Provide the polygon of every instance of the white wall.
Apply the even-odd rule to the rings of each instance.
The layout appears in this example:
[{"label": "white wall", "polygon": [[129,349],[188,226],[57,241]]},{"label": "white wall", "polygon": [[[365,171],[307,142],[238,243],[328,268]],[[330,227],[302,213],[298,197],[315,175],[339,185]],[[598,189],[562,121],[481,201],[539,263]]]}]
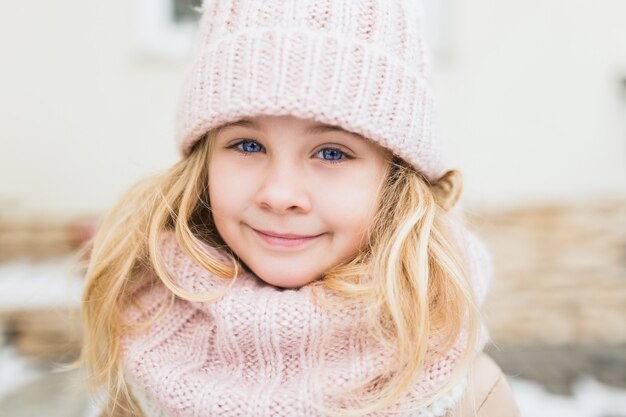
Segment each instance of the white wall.
[{"label": "white wall", "polygon": [[538,201],[587,200],[599,198],[626,197],[626,87],[620,84],[626,77],[626,2],[621,0],[590,1],[586,0],[452,0],[447,23],[450,33],[437,62],[435,84],[439,100],[441,124],[455,160],[466,176],[468,200],[481,205],[501,204],[506,205]]},{"label": "white wall", "polygon": [[89,1],[84,0],[40,1],[32,2],[20,1],[0,3],[0,49],[1,53],[0,88],[0,138],[2,142],[0,161],[0,202],[6,210],[27,210],[81,213],[87,211],[100,211],[112,204],[128,186],[140,176],[167,166],[177,160],[173,138],[174,111],[183,65],[150,62],[137,55],[131,44],[131,25],[130,4],[128,0]]},{"label": "white wall", "polygon": [[[474,205],[514,205],[527,202],[601,199],[626,195],[626,92],[620,90],[620,80],[626,77],[626,3],[622,0],[583,1],[579,0],[451,0],[444,16],[443,45],[436,58],[434,85],[439,104],[442,132],[449,145],[451,159],[466,177],[466,201]],[[173,138],[174,109],[186,60],[164,61],[144,59],[132,45],[130,0],[64,0],[53,2],[1,1],[0,7],[0,211],[26,212],[31,211],[76,214],[107,209],[138,177],[168,166],[177,159]]]}]

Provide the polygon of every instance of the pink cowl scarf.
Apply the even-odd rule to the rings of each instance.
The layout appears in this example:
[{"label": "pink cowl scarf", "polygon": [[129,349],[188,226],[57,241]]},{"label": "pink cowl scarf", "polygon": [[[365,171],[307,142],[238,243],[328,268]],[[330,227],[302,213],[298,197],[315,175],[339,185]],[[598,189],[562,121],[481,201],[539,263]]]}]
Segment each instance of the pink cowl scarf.
[{"label": "pink cowl scarf", "polygon": [[[130,388],[146,417],[183,416],[318,416],[325,415],[310,405],[323,403],[336,388],[362,382],[384,369],[389,359],[366,333],[363,310],[354,306],[325,308],[312,300],[312,288],[307,286],[297,289],[280,289],[267,284],[245,271],[221,299],[211,302],[191,302],[176,298],[171,307],[145,332],[125,334],[122,339],[123,361]],[[462,336],[452,350],[436,354],[416,376],[409,393],[396,405],[376,415],[442,416],[455,407],[464,392],[465,380],[430,406],[410,414],[393,414],[417,403],[446,381],[462,353]],[[182,289],[199,293],[215,292],[224,288],[229,282],[213,275],[196,264],[179,247],[174,235],[169,233],[163,241],[162,250],[168,270]],[[138,323],[153,315],[165,303],[169,303],[169,290],[157,279],[139,291],[135,298],[137,305],[127,309],[126,317],[130,323]],[[484,299],[489,273],[488,254],[477,239],[471,237],[467,248],[479,300]],[[477,349],[481,350],[486,340],[485,331]],[[219,257],[226,259],[214,249],[209,248]]]}]

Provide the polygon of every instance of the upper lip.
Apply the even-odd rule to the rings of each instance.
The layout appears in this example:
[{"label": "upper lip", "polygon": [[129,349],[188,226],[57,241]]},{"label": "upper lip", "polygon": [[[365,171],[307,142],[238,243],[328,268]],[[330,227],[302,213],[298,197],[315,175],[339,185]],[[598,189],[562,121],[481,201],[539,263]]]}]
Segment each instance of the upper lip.
[{"label": "upper lip", "polygon": [[290,233],[281,233],[270,231],[260,230],[254,229],[261,233],[267,235],[275,237],[290,239],[307,238],[319,236],[320,235],[301,235]]}]

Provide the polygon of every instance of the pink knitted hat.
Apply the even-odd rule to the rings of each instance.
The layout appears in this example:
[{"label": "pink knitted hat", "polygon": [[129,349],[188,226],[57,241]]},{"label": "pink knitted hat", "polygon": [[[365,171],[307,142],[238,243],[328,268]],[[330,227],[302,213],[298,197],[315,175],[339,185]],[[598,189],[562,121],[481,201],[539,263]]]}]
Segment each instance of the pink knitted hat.
[{"label": "pink knitted hat", "polygon": [[444,172],[442,147],[435,133],[433,96],[429,82],[429,65],[423,37],[421,20],[414,0],[210,0],[204,7],[194,57],[186,75],[179,104],[177,126],[177,138],[182,155],[187,155],[194,144],[211,129],[247,116],[264,115],[291,115],[341,127],[375,141],[410,163],[430,180],[437,180]]}]

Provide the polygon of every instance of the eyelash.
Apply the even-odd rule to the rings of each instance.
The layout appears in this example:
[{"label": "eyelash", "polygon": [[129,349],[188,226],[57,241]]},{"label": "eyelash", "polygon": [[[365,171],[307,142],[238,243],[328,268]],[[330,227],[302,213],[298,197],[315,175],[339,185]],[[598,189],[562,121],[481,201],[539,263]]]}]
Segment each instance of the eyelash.
[{"label": "eyelash", "polygon": [[[239,146],[245,143],[254,143],[261,147],[263,147],[257,141],[249,139],[244,139],[233,144],[227,147],[227,149],[233,149],[238,152],[246,156],[250,156],[251,154],[257,152],[247,152],[239,148]],[[316,154],[325,150],[332,150],[342,153],[343,158],[336,160],[322,160],[325,162],[332,164],[337,164],[354,158],[345,152],[337,148],[333,147],[327,147],[319,150]]]}]

